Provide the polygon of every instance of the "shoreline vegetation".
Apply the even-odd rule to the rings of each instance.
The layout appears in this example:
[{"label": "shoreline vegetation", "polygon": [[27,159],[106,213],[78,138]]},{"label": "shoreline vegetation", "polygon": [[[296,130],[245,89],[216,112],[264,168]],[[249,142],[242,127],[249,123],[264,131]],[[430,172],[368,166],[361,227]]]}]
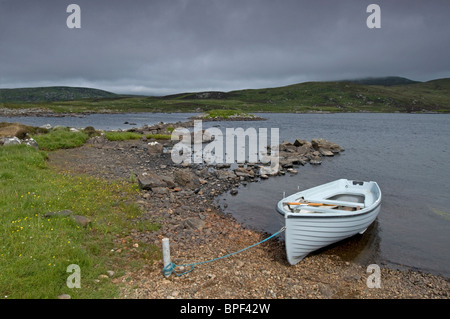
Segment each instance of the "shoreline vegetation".
[{"label": "shoreline vegetation", "polygon": [[151,96],[123,95],[90,88],[64,87],[56,87],[0,89],[0,116],[81,116],[94,113],[133,113],[138,112],[181,113],[201,113],[219,110],[223,112],[233,111],[249,113],[316,113],[361,112],[392,113],[396,112],[407,113],[450,113],[450,78],[440,79],[424,82],[418,82],[398,77],[379,78],[356,81],[308,82],[273,88],[239,90],[227,92],[210,91],[204,92],[174,94],[166,96]]},{"label": "shoreline vegetation", "polygon": [[[23,141],[33,139],[38,145],[0,145],[0,224],[5,235],[0,238],[0,293],[3,298],[184,298],[250,298],[254,299],[317,298],[428,298],[449,299],[449,278],[413,270],[402,270],[381,266],[381,289],[369,289],[366,281],[370,279],[365,267],[344,259],[333,253],[345,248],[345,244],[308,256],[299,266],[291,266],[286,263],[283,242],[273,240],[246,252],[245,256],[228,258],[209,264],[182,277],[171,276],[166,279],[162,274],[161,238],[170,237],[172,261],[179,264],[208,260],[240,250],[264,239],[267,235],[244,227],[222,211],[214,200],[224,192],[238,192],[238,187],[267,178],[258,174],[258,163],[248,163],[233,169],[225,165],[210,167],[174,164],[166,151],[174,142],[168,138],[174,127],[191,123],[162,124],[119,132],[101,132],[91,127],[80,129],[61,127],[30,127],[20,124],[0,123],[0,136],[12,136]],[[298,139],[292,143],[286,141],[280,145],[280,175],[297,174],[296,166],[310,164],[315,166],[322,156],[333,156],[344,150],[335,144],[320,140],[310,142]],[[82,289],[70,289],[66,284],[68,264],[80,265],[82,273]],[[326,150],[327,144],[334,150],[333,155]],[[304,158],[297,158],[301,149]]]},{"label": "shoreline vegetation", "polygon": [[[116,256],[109,251],[117,244],[119,237],[124,240],[123,247],[128,245],[126,238],[135,227],[134,222],[142,213],[135,202],[138,192],[137,187],[125,181],[105,181],[101,179],[81,174],[76,176],[58,172],[48,166],[48,153],[25,145],[0,146],[0,220],[2,235],[0,241],[0,285],[1,299],[39,299],[56,298],[61,295],[69,294],[74,298],[112,298],[118,295],[118,287],[104,279],[120,274],[120,269],[125,269],[130,260],[121,256]],[[153,245],[144,252],[142,248],[129,252],[135,266],[159,258],[159,248]],[[71,264],[77,264],[83,271],[82,289],[71,289],[65,284],[68,276],[67,267]],[[146,223],[139,227],[154,229],[159,228],[159,223]]]}]

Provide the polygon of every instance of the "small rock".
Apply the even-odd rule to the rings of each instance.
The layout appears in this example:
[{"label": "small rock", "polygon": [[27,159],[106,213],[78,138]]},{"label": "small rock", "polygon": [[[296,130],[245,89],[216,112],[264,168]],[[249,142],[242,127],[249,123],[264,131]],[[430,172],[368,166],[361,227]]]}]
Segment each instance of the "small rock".
[{"label": "small rock", "polygon": [[167,182],[163,181],[160,177],[155,174],[149,172],[146,172],[139,174],[138,178],[137,178],[140,189],[148,190],[152,190],[153,188],[160,187],[165,187],[167,186]]},{"label": "small rock", "polygon": [[92,221],[88,218],[80,215],[73,215],[73,219],[77,222],[76,223],[83,227],[87,227],[91,222]]},{"label": "small rock", "polygon": [[166,187],[156,187],[152,188],[153,193],[156,194],[167,194],[169,193],[169,189]]},{"label": "small rock", "polygon": [[45,217],[61,216],[66,217],[72,215],[72,211],[70,210],[64,210],[60,211],[55,211],[49,212],[44,214],[44,218]]},{"label": "small rock", "polygon": [[334,156],[334,153],[332,151],[321,148],[320,147],[319,152],[322,154],[320,155],[327,156]]},{"label": "small rock", "polygon": [[24,140],[24,144],[28,145],[29,146],[36,148],[34,149],[39,149],[38,143],[32,138],[28,138],[30,139]]},{"label": "small rock", "polygon": [[174,172],[173,177],[175,184],[188,189],[192,189],[197,188],[200,184],[198,177],[193,174],[189,169],[182,169]]},{"label": "small rock", "polygon": [[161,154],[163,151],[163,145],[157,142],[152,142],[148,143],[148,150],[149,154]]},{"label": "small rock", "polygon": [[322,283],[319,283],[319,290],[323,297],[328,298],[332,297],[334,293],[333,294],[333,290],[327,285]]},{"label": "small rock", "polygon": [[39,127],[45,129],[50,130],[52,128],[51,124],[46,124]]},{"label": "small rock", "polygon": [[322,149],[327,150],[338,153],[344,150],[342,147],[337,144],[324,139],[313,139],[311,143],[312,143],[312,147],[316,150],[318,150]]},{"label": "small rock", "polygon": [[21,140],[20,139],[16,137],[11,137],[13,138],[2,138],[3,144],[3,145],[7,146],[5,145],[16,145],[21,144]]},{"label": "small rock", "polygon": [[71,296],[67,294],[62,294],[58,296],[58,299],[71,299]]},{"label": "small rock", "polygon": [[184,221],[183,224],[184,228],[189,228],[195,230],[199,229],[200,231],[205,226],[205,222],[199,218],[192,217],[194,218],[189,218]]},{"label": "small rock", "polygon": [[303,146],[304,145],[308,145],[309,143],[309,142],[305,140],[301,140],[297,138],[294,143],[293,145],[297,147]]},{"label": "small rock", "polygon": [[252,169],[249,168],[239,167],[234,171],[236,175],[236,176],[241,177],[247,178],[254,177],[254,173]]}]

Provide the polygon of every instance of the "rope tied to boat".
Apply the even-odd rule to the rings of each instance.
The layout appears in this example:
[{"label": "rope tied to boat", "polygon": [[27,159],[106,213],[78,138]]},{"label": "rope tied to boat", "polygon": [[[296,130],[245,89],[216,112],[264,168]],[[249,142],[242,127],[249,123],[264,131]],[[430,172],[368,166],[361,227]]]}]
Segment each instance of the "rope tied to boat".
[{"label": "rope tied to boat", "polygon": [[[281,233],[286,230],[286,226],[285,226],[280,229],[280,230],[263,240],[259,242],[240,250],[220,257],[205,261],[194,263],[189,264],[177,265],[175,263],[171,262],[166,266],[164,267],[162,271],[164,275],[166,277],[173,273],[178,276],[182,276],[194,270],[195,266],[219,260],[237,254],[254,247],[267,241],[274,237],[275,237]],[[185,268],[190,267],[190,269],[181,273],[176,272],[175,269],[179,267],[183,267]]]}]

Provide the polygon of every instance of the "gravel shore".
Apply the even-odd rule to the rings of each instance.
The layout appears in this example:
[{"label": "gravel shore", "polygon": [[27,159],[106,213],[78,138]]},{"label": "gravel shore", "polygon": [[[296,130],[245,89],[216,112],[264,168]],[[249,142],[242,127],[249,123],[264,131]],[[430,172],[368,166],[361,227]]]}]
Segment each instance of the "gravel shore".
[{"label": "gravel shore", "polygon": [[[191,272],[179,277],[173,274],[166,278],[162,275],[163,264],[160,260],[141,269],[131,270],[121,277],[113,279],[123,287],[121,298],[140,299],[195,299],[201,298],[212,299],[290,299],[338,299],[342,298],[359,299],[413,298],[424,299],[447,299],[450,295],[449,279],[419,271],[393,269],[380,265],[380,288],[373,288],[373,273],[368,266],[342,260],[339,256],[321,252],[313,253],[293,267],[287,263],[283,242],[275,238],[236,255],[196,266]],[[142,172],[150,172],[158,176],[190,176],[196,181],[192,187],[177,180],[174,187],[155,187],[151,190],[142,190],[138,203],[145,212],[141,219],[156,220],[163,225],[157,232],[134,232],[129,235],[135,243],[153,243],[160,246],[162,238],[169,237],[172,261],[179,265],[206,261],[235,252],[261,241],[270,235],[244,228],[230,216],[223,213],[214,201],[217,195],[237,187],[241,180],[228,178],[218,179],[216,174],[210,174],[207,168],[174,166],[168,154],[150,155],[147,149],[148,141],[137,140],[133,141],[113,142],[103,140],[100,144],[92,141],[77,149],[61,150],[49,153],[49,164],[59,170],[88,174],[107,179],[123,179],[130,180],[131,176],[139,177]],[[176,270],[182,272],[190,269],[185,268]]]}]

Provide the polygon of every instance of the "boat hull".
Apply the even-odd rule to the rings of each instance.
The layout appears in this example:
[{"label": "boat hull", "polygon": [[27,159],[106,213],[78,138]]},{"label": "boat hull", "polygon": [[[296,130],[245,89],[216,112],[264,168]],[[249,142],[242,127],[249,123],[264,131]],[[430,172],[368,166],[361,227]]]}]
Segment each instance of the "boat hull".
[{"label": "boat hull", "polygon": [[295,265],[310,253],[314,251],[353,236],[359,233],[363,233],[372,223],[376,218],[379,212],[381,205],[376,208],[367,214],[360,215],[353,217],[325,217],[321,218],[313,217],[309,217],[300,218],[289,216],[285,217],[285,226],[286,224],[285,236],[286,252],[288,261],[291,265]]},{"label": "boat hull", "polygon": [[[381,206],[381,192],[375,182],[370,188],[365,187],[361,187],[360,192],[370,202],[361,203],[362,209],[358,207],[358,210],[347,212],[325,208],[318,208],[316,212],[314,208],[310,208],[306,211],[302,211],[295,213],[287,212],[283,207],[280,202],[277,207],[278,212],[284,215],[285,224],[286,228],[285,233],[285,240],[287,259],[291,265],[295,265],[310,253],[319,249],[353,236],[359,233],[362,234],[374,221],[378,216]],[[344,193],[344,191],[338,189],[338,184],[343,185],[345,181],[341,180],[336,185],[336,193],[340,193],[348,199],[356,193],[357,187],[353,187],[349,180],[351,192],[349,191],[350,197]],[[310,195],[307,190],[290,196],[287,200]],[[330,193],[325,193],[325,197],[330,197]]]}]

